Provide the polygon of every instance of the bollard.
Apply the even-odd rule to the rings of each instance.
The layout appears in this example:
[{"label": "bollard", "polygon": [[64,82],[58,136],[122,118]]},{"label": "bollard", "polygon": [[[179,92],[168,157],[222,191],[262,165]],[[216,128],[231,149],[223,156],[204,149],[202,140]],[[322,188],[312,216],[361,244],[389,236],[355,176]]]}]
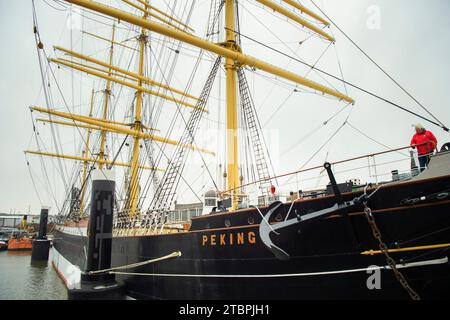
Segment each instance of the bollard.
[{"label": "bollard", "polygon": [[50,240],[47,239],[47,231],[48,217],[49,207],[42,207],[40,214],[39,232],[37,238],[32,241],[32,250],[31,261],[32,263],[39,262],[46,262],[48,261],[50,245]]},{"label": "bollard", "polygon": [[115,188],[114,173],[109,170],[96,169],[91,173],[92,183],[90,215],[88,229],[88,245],[86,270],[82,273],[80,287],[72,289],[68,289],[68,296],[69,300],[84,300],[93,299],[97,300],[108,299],[124,299],[124,286],[115,281],[115,276],[105,272],[97,273],[91,273],[97,271],[111,268],[112,235],[113,219],[113,209]]}]

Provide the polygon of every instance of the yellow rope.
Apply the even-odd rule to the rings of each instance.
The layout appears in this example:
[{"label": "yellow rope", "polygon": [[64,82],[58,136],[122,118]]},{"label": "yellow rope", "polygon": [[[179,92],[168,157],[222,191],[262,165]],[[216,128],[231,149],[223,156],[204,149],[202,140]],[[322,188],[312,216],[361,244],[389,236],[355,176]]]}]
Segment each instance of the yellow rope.
[{"label": "yellow rope", "polygon": [[[398,252],[411,251],[424,250],[440,248],[450,247],[450,242],[445,244],[428,245],[422,246],[409,247],[394,249],[388,249],[388,252]],[[372,255],[384,253],[380,250],[367,250],[369,251],[364,251],[359,254],[366,255]]]}]

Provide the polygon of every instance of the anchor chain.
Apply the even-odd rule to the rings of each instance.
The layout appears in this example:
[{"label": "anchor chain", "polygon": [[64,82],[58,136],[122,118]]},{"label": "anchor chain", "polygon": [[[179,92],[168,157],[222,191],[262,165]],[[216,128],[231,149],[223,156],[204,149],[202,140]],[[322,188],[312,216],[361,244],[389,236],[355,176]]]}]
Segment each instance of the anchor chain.
[{"label": "anchor chain", "polygon": [[419,300],[421,299],[418,293],[413,290],[401,272],[397,269],[395,260],[389,255],[387,245],[383,242],[380,231],[377,225],[374,217],[370,208],[367,204],[367,200],[363,202],[364,208],[364,212],[369,224],[372,229],[373,236],[376,238],[379,243],[379,247],[381,251],[382,251],[386,258],[387,263],[393,271],[396,278],[402,286],[408,293],[413,300]]}]

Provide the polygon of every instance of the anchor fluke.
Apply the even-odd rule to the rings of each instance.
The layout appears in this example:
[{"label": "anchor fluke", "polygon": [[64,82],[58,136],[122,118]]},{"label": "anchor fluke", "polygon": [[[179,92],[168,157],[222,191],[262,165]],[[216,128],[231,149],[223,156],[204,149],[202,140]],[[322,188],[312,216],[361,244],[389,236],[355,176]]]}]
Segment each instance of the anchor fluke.
[{"label": "anchor fluke", "polygon": [[[259,234],[262,241],[270,251],[274,254],[277,259],[285,261],[289,260],[290,257],[289,254],[282,249],[275,245],[269,235],[273,232],[276,233],[275,229],[270,225],[269,221],[273,213],[277,211],[281,207],[282,203],[281,201],[276,201],[269,206],[269,210],[265,217],[263,215],[263,219],[260,224],[259,230]],[[279,225],[276,223],[275,227]]]},{"label": "anchor fluke", "polygon": [[[324,167],[327,171],[336,199],[336,203],[331,207],[309,213],[301,216],[297,214],[297,217],[271,225],[269,222],[272,214],[278,211],[282,206],[282,202],[278,201],[271,204],[268,211],[264,217],[257,207],[255,207],[262,216],[262,220],[259,227],[259,234],[261,239],[264,244],[274,255],[277,259],[286,261],[290,259],[290,255],[282,249],[275,245],[270,237],[271,233],[279,234],[278,230],[284,229],[294,225],[299,225],[305,222],[323,218],[338,213],[347,214],[348,209],[359,206],[370,197],[365,192],[361,195],[349,201],[344,201],[344,200],[340,192],[329,163],[325,163]],[[293,207],[293,204],[286,216],[288,218]]]}]

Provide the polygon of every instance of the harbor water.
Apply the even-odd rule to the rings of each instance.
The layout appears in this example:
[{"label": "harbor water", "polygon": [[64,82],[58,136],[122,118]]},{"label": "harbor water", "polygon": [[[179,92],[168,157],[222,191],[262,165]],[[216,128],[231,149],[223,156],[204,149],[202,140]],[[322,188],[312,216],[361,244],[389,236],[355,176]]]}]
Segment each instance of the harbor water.
[{"label": "harbor water", "polygon": [[30,263],[31,259],[31,252],[22,252],[0,251],[0,300],[66,300],[67,296],[66,287],[52,266],[50,262],[38,265],[33,265]]}]

